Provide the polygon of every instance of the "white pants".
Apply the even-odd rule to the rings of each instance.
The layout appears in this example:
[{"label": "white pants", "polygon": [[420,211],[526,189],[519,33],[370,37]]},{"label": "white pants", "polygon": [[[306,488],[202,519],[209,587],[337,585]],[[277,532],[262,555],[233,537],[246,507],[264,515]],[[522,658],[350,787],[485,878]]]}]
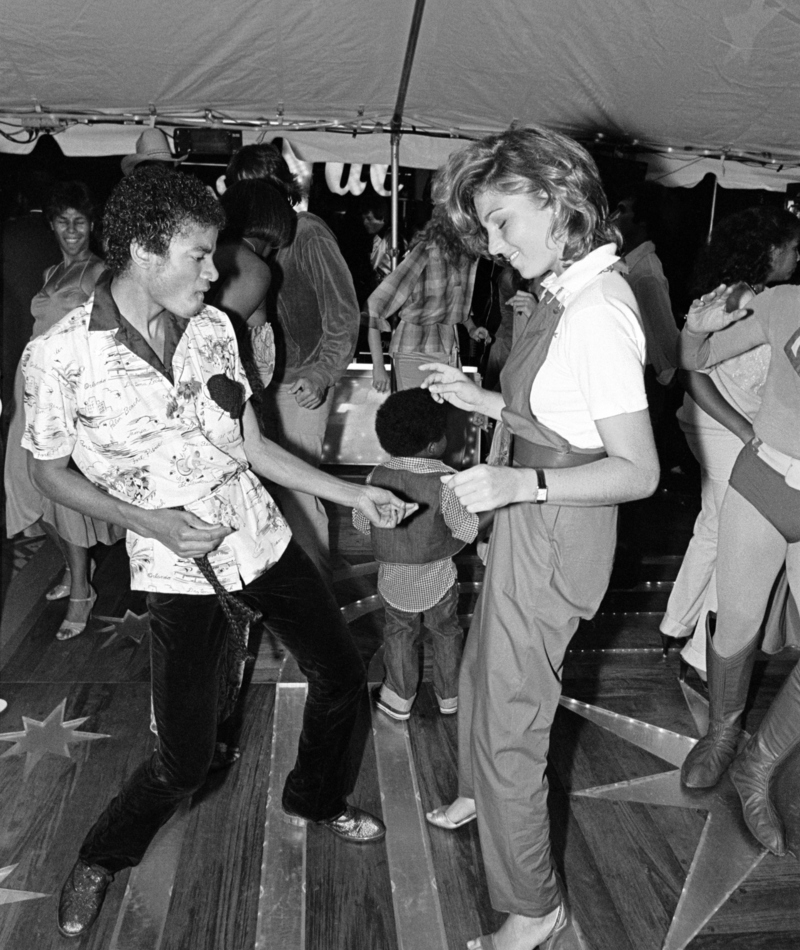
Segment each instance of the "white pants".
[{"label": "white pants", "polygon": [[683,658],[698,670],[706,671],[706,645],[705,630],[707,613],[717,611],[716,566],[719,515],[733,465],[743,445],[740,439],[723,426],[702,427],[681,423],[687,442],[701,469],[701,509],[694,526],[693,533],[672,591],[660,629],[662,633],[677,638],[692,637],[682,651]]},{"label": "white pants", "polygon": [[[319,467],[327,424],[333,401],[334,387],[328,389],[324,402],[314,410],[299,407],[287,384],[273,384],[265,392],[270,422],[268,435],[289,452],[315,467]],[[331,573],[328,518],[322,501],[314,495],[280,486],[271,486],[270,490],[292,530],[292,534],[317,567],[325,580],[331,582]]]}]

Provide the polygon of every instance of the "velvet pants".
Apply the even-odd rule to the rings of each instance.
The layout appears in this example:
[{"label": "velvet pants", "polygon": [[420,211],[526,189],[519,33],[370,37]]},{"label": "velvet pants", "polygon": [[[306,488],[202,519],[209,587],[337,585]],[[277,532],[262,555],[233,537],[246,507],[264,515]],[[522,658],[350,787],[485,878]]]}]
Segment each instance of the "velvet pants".
[{"label": "velvet pants", "polygon": [[[183,800],[203,784],[211,762],[217,734],[218,667],[229,630],[215,596],[152,593],[147,596],[151,619],[151,667],[153,707],[159,739],[153,755],[136,769],[90,831],[79,853],[82,860],[114,872],[139,863],[155,834]],[[309,684],[296,763],[283,788],[283,805],[298,816],[317,821],[336,817],[345,809],[345,799],[354,786],[369,726],[369,709],[365,668],[338,607],[312,562],[293,540],[278,562],[244,588],[239,596],[250,606],[261,610],[265,622],[281,644],[294,655]]]}]

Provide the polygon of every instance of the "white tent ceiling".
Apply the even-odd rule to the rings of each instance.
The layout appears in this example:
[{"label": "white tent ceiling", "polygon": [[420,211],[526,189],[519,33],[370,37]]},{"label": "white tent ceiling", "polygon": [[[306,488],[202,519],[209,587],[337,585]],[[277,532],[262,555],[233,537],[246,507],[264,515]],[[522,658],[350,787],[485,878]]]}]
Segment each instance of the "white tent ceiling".
[{"label": "white tent ceiling", "polygon": [[[800,102],[797,65],[800,60],[800,8],[795,0],[426,0],[403,113],[402,164],[435,168],[462,138],[505,127],[512,121],[541,123],[630,152],[642,148],[657,154],[666,185],[699,179],[707,170],[721,171],[719,156],[727,156],[720,185],[785,188],[786,181],[800,181]],[[0,150],[25,152],[30,127],[79,123],[58,134],[62,150],[72,154],[123,154],[131,151],[142,124],[225,124],[245,128],[245,141],[282,134],[304,160],[389,162],[388,127],[394,113],[414,7],[413,0],[37,0],[0,0],[0,130],[13,137],[0,139]]]}]

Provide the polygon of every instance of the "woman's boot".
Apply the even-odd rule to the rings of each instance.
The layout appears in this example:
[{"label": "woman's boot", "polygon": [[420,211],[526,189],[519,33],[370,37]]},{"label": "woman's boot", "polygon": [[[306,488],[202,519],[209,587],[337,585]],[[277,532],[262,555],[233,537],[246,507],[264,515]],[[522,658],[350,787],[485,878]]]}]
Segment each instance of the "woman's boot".
[{"label": "woman's boot", "polygon": [[747,698],[756,650],[756,637],[737,653],[730,657],[721,657],[714,648],[713,639],[716,617],[713,613],[708,613],[706,621],[709,709],[709,725],[707,733],[690,752],[682,765],[681,778],[683,785],[692,788],[706,788],[715,786],[735,756],[741,734],[741,718]]},{"label": "woman's boot", "polygon": [[800,743],[800,664],[797,664],[784,683],[755,734],[751,737],[728,771],[741,800],[745,822],[754,836],[766,849],[779,856],[786,854],[785,834],[782,819],[769,799],[769,786],[776,769]]}]

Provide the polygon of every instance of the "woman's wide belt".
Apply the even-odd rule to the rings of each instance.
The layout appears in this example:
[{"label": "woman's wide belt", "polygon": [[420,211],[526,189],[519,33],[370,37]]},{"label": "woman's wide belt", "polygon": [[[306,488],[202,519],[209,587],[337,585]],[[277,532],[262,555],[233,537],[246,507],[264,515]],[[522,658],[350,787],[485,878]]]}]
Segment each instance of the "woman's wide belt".
[{"label": "woman's wide belt", "polygon": [[512,442],[511,458],[513,466],[532,468],[564,468],[575,467],[591,463],[607,457],[607,453],[602,449],[590,451],[573,451],[563,452],[551,447],[531,442],[515,435]]}]

